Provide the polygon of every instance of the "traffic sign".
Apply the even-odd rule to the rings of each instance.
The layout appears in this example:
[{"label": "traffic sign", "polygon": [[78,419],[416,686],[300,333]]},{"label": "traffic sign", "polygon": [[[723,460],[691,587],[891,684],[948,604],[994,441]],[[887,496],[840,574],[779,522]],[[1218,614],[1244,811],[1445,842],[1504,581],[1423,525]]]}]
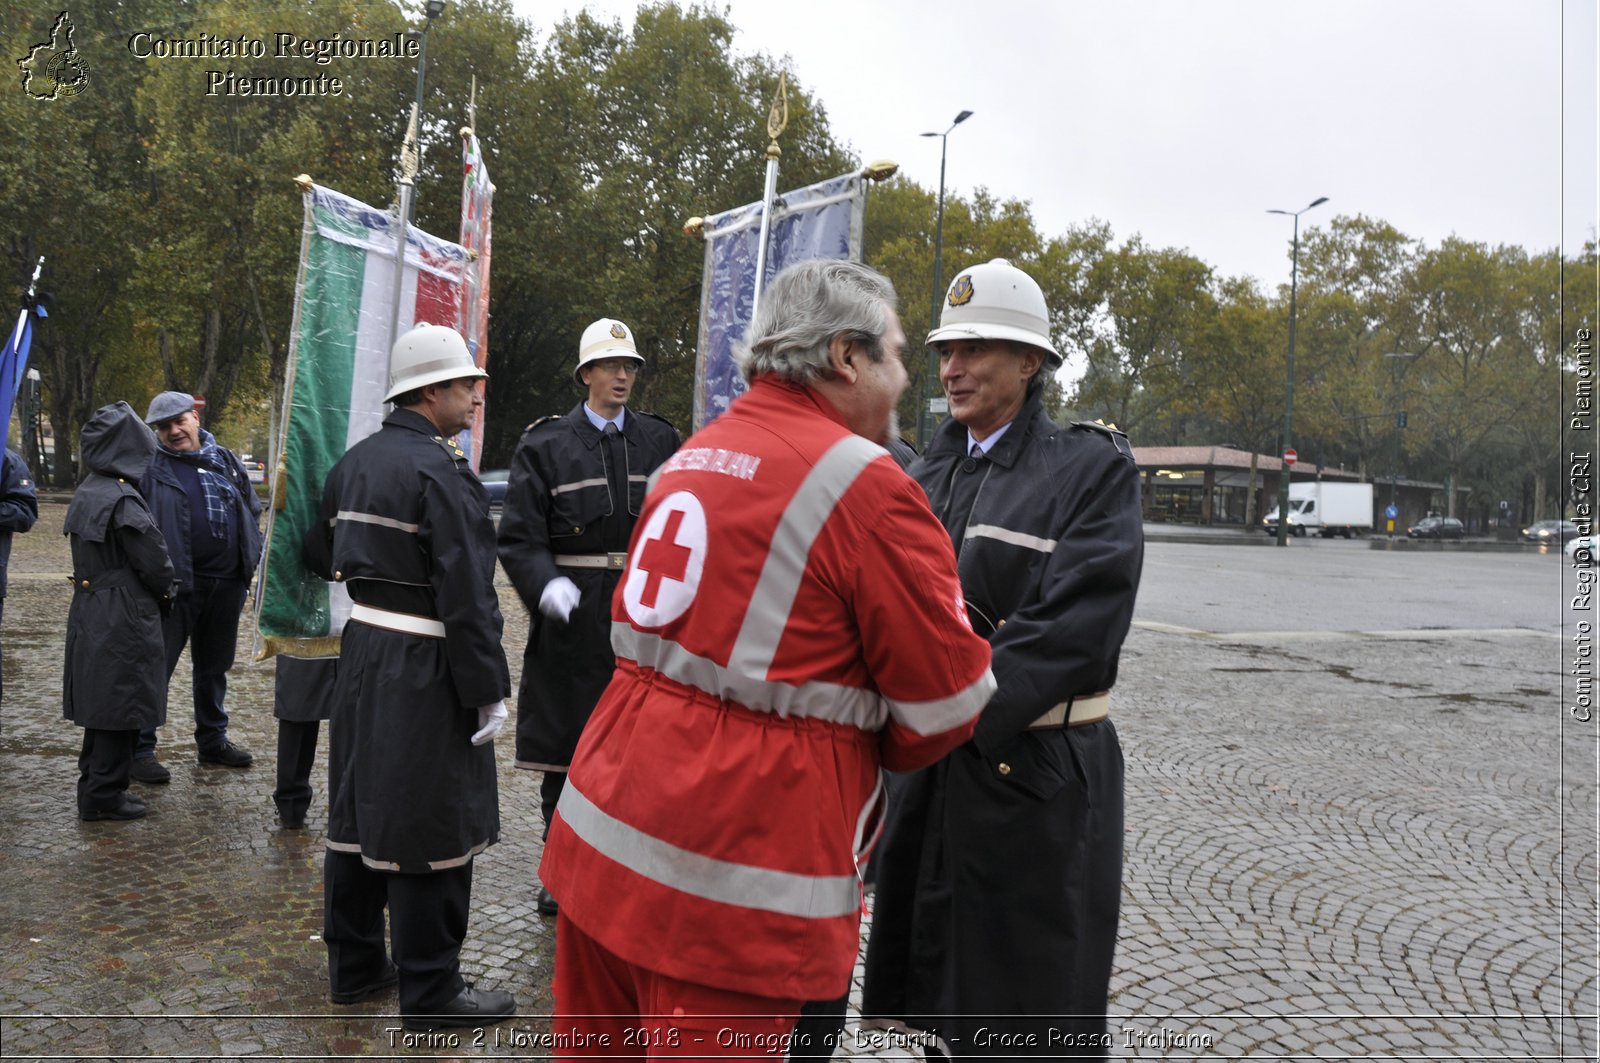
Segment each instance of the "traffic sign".
[{"label": "traffic sign", "polygon": [[1286,448],[1283,453],[1283,460],[1286,465],[1293,466],[1296,462],[1298,457],[1297,452],[1294,448]]}]

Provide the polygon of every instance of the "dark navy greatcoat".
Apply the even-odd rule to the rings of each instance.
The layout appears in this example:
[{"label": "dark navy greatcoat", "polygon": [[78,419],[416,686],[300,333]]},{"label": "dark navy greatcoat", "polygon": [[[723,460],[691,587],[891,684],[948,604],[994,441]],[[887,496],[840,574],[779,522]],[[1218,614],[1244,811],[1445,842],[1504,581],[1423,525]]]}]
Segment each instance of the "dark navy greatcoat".
[{"label": "dark navy greatcoat", "polygon": [[160,610],[175,594],[174,572],[161,534],[136,486],[157,449],[156,436],[124,402],[99,409],[81,432],[81,460],[90,473],[76,489],[65,520],[64,533],[70,536],[74,594],[67,621],[63,683],[64,717],[81,727],[102,730],[135,730],[160,726],[166,719],[167,679]]},{"label": "dark navy greatcoat", "polygon": [[[898,786],[878,863],[878,889],[866,965],[864,1012],[938,1034],[956,1055],[978,1054],[977,1030],[1036,1035],[1038,1047],[1018,1054],[1072,1055],[1070,1040],[1088,1041],[1091,1055],[1104,1053],[1106,999],[1117,926],[1123,831],[1123,758],[1111,720],[1073,728],[1030,731],[1027,726],[1059,703],[1113,687],[1120,649],[1130,625],[1142,563],[1142,526],[1138,472],[1125,436],[1091,424],[1061,428],[1048,419],[1034,395],[984,461],[968,461],[966,428],[953,420],[943,423],[925,454],[910,467],[945,526],[965,527],[957,562],[974,627],[990,633],[998,690],[982,713],[973,741]],[[969,508],[952,505],[964,476],[982,477]]]},{"label": "dark navy greatcoat", "polygon": [[344,583],[353,602],[442,622],[442,639],[351,621],[344,626],[329,734],[329,849],[358,853],[377,870],[426,871],[462,865],[498,838],[500,828],[493,743],[471,745],[480,709],[509,695],[509,672],[501,645],[502,619],[494,586],[494,539],[488,496],[460,449],[440,436],[429,420],[410,409],[396,409],[377,433],[357,443],[328,473],[319,517],[305,538],[306,561],[315,572]]},{"label": "dark navy greatcoat", "polygon": [[[566,415],[538,421],[526,430],[514,455],[498,533],[499,559],[530,614],[530,630],[517,702],[516,762],[520,768],[567,770],[582,730],[615,670],[615,657],[610,640],[612,596],[623,570],[558,567],[556,555],[594,555],[625,552],[644,498],[648,478],[680,445],[678,433],[662,418],[628,410],[624,416],[621,467],[612,467],[602,433],[592,425],[580,404]],[[564,574],[579,588],[581,599],[566,623],[553,622],[537,610],[545,585]],[[613,493],[613,482],[626,483],[625,498]]]}]

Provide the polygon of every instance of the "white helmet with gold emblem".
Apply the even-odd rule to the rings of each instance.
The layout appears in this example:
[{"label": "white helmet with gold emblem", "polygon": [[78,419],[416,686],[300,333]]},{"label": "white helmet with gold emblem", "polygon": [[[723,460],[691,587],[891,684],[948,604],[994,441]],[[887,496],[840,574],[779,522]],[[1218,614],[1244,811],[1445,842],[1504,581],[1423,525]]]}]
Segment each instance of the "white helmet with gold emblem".
[{"label": "white helmet with gold emblem", "polygon": [[392,347],[389,370],[389,390],[382,401],[391,402],[409,392],[426,385],[467,377],[486,379],[488,374],[476,365],[465,341],[455,329],[442,325],[419,324],[401,336]]},{"label": "white helmet with gold emblem", "polygon": [[1041,288],[1031,277],[1001,257],[960,271],[948,288],[938,326],[926,338],[929,345],[960,339],[993,339],[1014,341],[1032,345],[1046,352],[1052,367],[1059,367],[1064,359],[1051,342],[1048,312]]},{"label": "white helmet with gold emblem", "polygon": [[632,332],[626,324],[617,319],[603,318],[594,322],[585,329],[581,337],[578,359],[574,372],[574,380],[582,388],[583,382],[579,372],[587,364],[608,358],[627,357],[642,365],[644,360],[637,352]]}]

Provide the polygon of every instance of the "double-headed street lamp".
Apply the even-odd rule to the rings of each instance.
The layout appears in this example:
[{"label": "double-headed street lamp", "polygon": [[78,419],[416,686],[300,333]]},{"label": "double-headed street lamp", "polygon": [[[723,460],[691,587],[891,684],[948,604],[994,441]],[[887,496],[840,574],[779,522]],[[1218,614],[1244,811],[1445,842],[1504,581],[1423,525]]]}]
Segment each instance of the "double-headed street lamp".
[{"label": "double-headed street lamp", "polygon": [[[948,133],[974,114],[969,110],[962,110],[955,117],[950,127],[943,132],[926,132],[919,135],[926,137],[939,137],[941,141],[941,157],[936,229],[935,251],[931,311],[929,326],[930,332],[938,327],[940,303],[943,294],[942,275],[942,222],[944,206],[946,149]],[[928,384],[918,414],[918,448],[926,448],[929,434],[928,425],[931,412],[930,407],[938,386],[937,356],[930,346],[928,353]]]},{"label": "double-headed street lamp", "polygon": [[[1269,209],[1268,213],[1288,215],[1294,219],[1294,230],[1291,277],[1291,312],[1287,361],[1285,411],[1284,416],[1282,450],[1286,453],[1292,445],[1292,421],[1294,386],[1294,353],[1295,347],[1298,244],[1298,220],[1300,215],[1328,201],[1328,196],[1318,198],[1300,211]],[[1284,458],[1284,454],[1280,454],[1281,469],[1278,514],[1277,545],[1287,546],[1289,523],[1289,480],[1291,467]]]}]

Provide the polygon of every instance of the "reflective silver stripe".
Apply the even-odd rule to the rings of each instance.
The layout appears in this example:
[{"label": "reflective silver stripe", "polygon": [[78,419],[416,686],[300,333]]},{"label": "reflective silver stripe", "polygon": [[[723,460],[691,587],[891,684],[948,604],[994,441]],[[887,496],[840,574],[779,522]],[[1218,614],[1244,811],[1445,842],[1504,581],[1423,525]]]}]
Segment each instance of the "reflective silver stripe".
[{"label": "reflective silver stripe", "polygon": [[825,919],[855,914],[860,908],[859,884],[856,876],[813,876],[735,863],[698,854],[656,838],[605,813],[588,800],[569,777],[557,807],[561,817],[583,842],[609,859],[651,881],[704,900],[800,918]]},{"label": "reflective silver stripe", "polygon": [[991,669],[986,668],[982,676],[967,688],[951,696],[931,701],[911,702],[886,700],[888,711],[896,723],[921,736],[934,735],[961,725],[973,717],[988,701],[998,686]]},{"label": "reflective silver stripe", "polygon": [[[626,622],[612,622],[612,646],[617,654],[683,685],[696,689],[714,698],[733,702],[753,710],[827,721],[871,731],[881,730],[888,718],[888,706],[875,691],[821,681],[793,684],[766,680],[728,669],[656,634],[638,631]],[[943,730],[965,721],[970,713],[946,724]]]},{"label": "reflective silver stripe", "polygon": [[729,669],[740,675],[764,680],[769,670],[778,645],[788,625],[789,614],[809,560],[810,549],[836,508],[838,502],[869,464],[888,452],[865,438],[851,434],[832,446],[810,471],[787,506],[774,533],[760,577],[751,598],[729,660]]},{"label": "reflective silver stripe", "polygon": [[970,525],[966,530],[964,538],[985,537],[1046,553],[1052,553],[1057,545],[1057,540],[1044,539],[992,525]]},{"label": "reflective silver stripe", "polygon": [[629,474],[628,479],[629,483],[637,482],[647,482],[649,478],[648,476],[641,474]]},{"label": "reflective silver stripe", "polygon": [[416,636],[443,639],[446,635],[445,625],[437,619],[376,608],[355,602],[351,608],[350,619],[367,625]]},{"label": "reflective silver stripe", "polygon": [[336,514],[335,522],[342,521],[364,523],[380,526],[415,534],[419,531],[419,524],[409,523],[375,514],[365,513],[354,511],[340,511]]},{"label": "reflective silver stripe", "polygon": [[549,491],[552,496],[581,489],[598,486],[605,486],[609,483],[605,477],[598,478],[557,485]]},{"label": "reflective silver stripe", "polygon": [[[343,843],[326,840],[325,849],[334,851],[361,855],[363,863],[374,870],[396,872],[401,870],[402,865],[396,862],[378,860],[365,856],[359,843]],[[436,871],[459,867],[469,862],[477,855],[485,851],[490,843],[485,841],[475,846],[463,855],[446,859],[427,862],[428,869]]]}]

